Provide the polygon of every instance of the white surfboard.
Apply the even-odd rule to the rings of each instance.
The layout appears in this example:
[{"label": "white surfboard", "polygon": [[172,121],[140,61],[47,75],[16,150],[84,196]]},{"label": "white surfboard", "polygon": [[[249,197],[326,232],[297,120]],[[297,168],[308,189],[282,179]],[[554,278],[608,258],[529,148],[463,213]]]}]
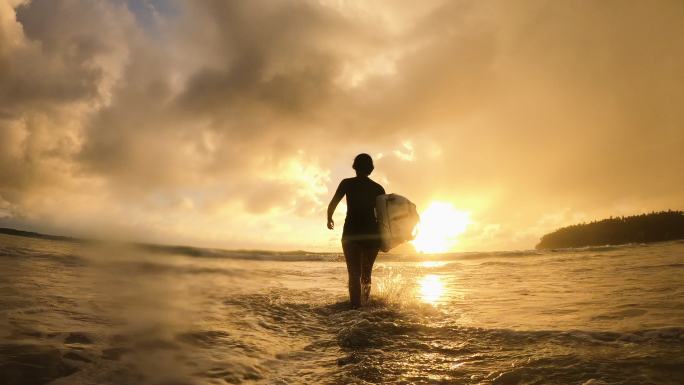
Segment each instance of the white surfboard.
[{"label": "white surfboard", "polygon": [[396,194],[385,194],[376,197],[376,216],[378,221],[381,240],[381,249],[384,253],[403,243],[411,240],[415,238],[415,228],[419,220],[419,216],[415,205],[406,198]]}]

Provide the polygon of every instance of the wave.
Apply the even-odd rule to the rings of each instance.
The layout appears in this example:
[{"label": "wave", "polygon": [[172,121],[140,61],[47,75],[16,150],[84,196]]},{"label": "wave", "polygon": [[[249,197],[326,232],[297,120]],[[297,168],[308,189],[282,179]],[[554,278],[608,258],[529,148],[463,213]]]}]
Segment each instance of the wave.
[{"label": "wave", "polygon": [[[683,373],[681,356],[684,351],[684,327],[675,327],[622,331],[560,330],[518,330],[462,326],[449,314],[428,305],[392,303],[381,296],[364,309],[350,310],[344,300],[328,303],[312,303],[305,299],[307,295],[285,292],[237,297],[229,301],[232,305],[245,306],[259,317],[262,328],[276,334],[312,338],[317,341],[307,348],[329,353],[334,345],[340,350],[335,360],[340,369],[333,377],[340,383],[364,381],[372,383],[404,381],[421,383],[427,374],[443,382],[508,384],[527,383],[535,384],[556,383],[598,384],[602,379],[614,383],[671,383]],[[643,369],[658,365],[659,370],[640,374]],[[646,355],[640,346],[649,347]]]},{"label": "wave", "polygon": [[[152,326],[142,330],[116,330],[103,335],[80,331],[52,333],[30,333],[0,347],[0,373],[19,373],[24,383],[33,383],[32,365],[42,367],[35,373],[45,379],[63,379],[65,384],[83,384],[104,381],[104,377],[115,375],[119,384],[143,384],[213,382],[232,383],[259,381],[290,383],[426,383],[425,378],[431,378],[434,383],[497,384],[533,384],[556,383],[597,384],[604,380],[613,383],[647,383],[674,384],[683,373],[684,327],[674,327],[620,332],[583,330],[521,330],[461,326],[452,314],[429,305],[412,302],[398,303],[380,294],[365,308],[352,310],[343,296],[321,301],[320,293],[302,290],[274,289],[265,292],[224,296],[212,305],[215,322],[194,323],[178,329]],[[127,366],[130,361],[150,364],[149,357],[174,371],[157,373],[154,365]],[[39,371],[50,367],[50,373]]]},{"label": "wave", "polygon": [[598,331],[577,329],[563,330],[523,330],[500,328],[485,328],[459,325],[452,313],[441,310],[430,305],[417,302],[396,301],[380,293],[376,293],[368,306],[358,310],[350,309],[346,298],[341,297],[328,302],[315,302],[316,297],[314,293],[294,292],[287,289],[260,294],[243,295],[226,299],[225,303],[245,308],[261,317],[262,321],[275,324],[274,329],[279,329],[289,324],[296,325],[297,333],[308,327],[310,333],[321,333],[321,326],[329,326],[335,329],[338,342],[342,347],[379,347],[387,344],[386,338],[401,337],[412,338],[421,336],[440,339],[456,337],[467,338],[484,338],[511,343],[549,339],[571,343],[585,343],[650,342],[683,344],[684,338],[684,327],[649,328],[624,331]]}]

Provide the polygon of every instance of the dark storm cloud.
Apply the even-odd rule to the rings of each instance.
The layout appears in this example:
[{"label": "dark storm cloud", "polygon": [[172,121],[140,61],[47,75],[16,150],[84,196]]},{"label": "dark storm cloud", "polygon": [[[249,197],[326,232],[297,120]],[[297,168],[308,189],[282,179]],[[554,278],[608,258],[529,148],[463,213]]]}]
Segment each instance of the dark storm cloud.
[{"label": "dark storm cloud", "polygon": [[[679,2],[544,2],[366,2],[212,1],[127,4],[119,1],[0,1],[0,217],[75,228],[74,222],[140,231],[163,240],[167,236],[182,234],[187,241],[217,241],[224,236],[237,244],[279,244],[292,233],[292,242],[323,247],[328,236],[319,224],[325,202],[338,179],[349,174],[349,163],[356,152],[384,153],[376,162],[375,176],[391,191],[407,194],[423,207],[432,199],[449,200],[471,213],[475,223],[463,244],[471,248],[530,247],[541,233],[575,220],[678,206],[684,197],[684,170],[683,89],[676,84],[684,71],[684,6]],[[72,214],[60,215],[66,206]]]}]

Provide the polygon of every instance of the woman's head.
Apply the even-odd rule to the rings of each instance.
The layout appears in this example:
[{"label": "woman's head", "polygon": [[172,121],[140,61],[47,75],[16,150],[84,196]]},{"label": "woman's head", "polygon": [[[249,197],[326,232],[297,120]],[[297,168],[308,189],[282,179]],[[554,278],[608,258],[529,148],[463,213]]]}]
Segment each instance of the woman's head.
[{"label": "woman's head", "polygon": [[374,168],[372,159],[369,155],[365,153],[361,153],[355,157],[352,167],[356,171],[358,175],[366,176],[370,175]]}]

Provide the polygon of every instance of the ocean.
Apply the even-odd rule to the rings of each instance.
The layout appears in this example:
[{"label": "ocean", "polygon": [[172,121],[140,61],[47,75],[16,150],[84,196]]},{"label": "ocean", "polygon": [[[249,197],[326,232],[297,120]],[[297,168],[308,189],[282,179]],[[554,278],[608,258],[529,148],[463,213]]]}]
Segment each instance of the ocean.
[{"label": "ocean", "polygon": [[528,251],[423,255],[379,255],[373,272],[372,303],[360,310],[348,309],[345,266],[340,254],[256,252],[227,252],[185,253],[113,244],[88,244],[0,235],[0,385],[78,384],[153,385],[266,383],[272,384],[684,384],[684,242],[548,251]]}]

